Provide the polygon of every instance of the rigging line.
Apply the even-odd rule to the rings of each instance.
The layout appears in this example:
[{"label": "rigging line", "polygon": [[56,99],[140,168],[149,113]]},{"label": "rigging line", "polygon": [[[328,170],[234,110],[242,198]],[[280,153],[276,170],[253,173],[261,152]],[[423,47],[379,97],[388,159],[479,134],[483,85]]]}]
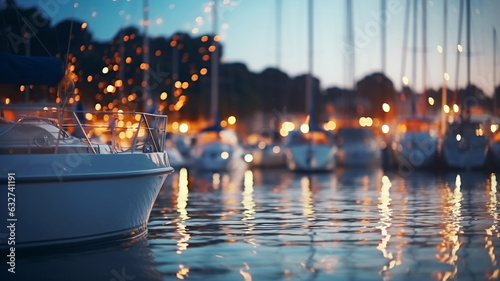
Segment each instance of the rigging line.
[{"label": "rigging line", "polygon": [[17,16],[18,14],[18,19],[21,18],[21,19],[24,23],[30,30],[31,31],[31,35],[35,37],[41,45],[45,51],[50,55],[48,56],[52,56],[52,55],[49,51],[45,45],[37,35],[32,28],[31,24],[27,21],[27,19],[22,16],[17,7],[18,6],[14,6]]}]

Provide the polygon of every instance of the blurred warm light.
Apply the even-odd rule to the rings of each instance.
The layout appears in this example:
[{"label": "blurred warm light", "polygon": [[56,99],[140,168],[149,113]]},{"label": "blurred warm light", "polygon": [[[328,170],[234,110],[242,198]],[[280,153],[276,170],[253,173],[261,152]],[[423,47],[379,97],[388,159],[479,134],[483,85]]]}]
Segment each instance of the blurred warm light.
[{"label": "blurred warm light", "polygon": [[373,124],[373,119],[370,117],[363,117],[359,118],[359,125],[362,127],[371,127]]},{"label": "blurred warm light", "polygon": [[405,76],[403,76],[402,79],[402,81],[405,86],[409,84],[409,78]]},{"label": "blurred warm light", "polygon": [[106,88],[107,92],[112,93],[114,93],[116,88],[114,86],[110,84],[110,86],[109,84]]},{"label": "blurred warm light", "polygon": [[10,104],[10,98],[6,98],[5,101],[6,106],[7,105]]},{"label": "blurred warm light", "polygon": [[144,63],[144,62],[140,64],[140,68],[141,70],[145,70],[149,69],[149,64],[148,63]]},{"label": "blurred warm light", "polygon": [[197,74],[193,74],[191,77],[191,79],[193,82],[198,80],[198,75]]},{"label": "blurred warm light", "polygon": [[283,128],[281,128],[279,132],[282,137],[284,137],[288,136],[289,132],[289,131]]},{"label": "blurred warm light", "polygon": [[444,106],[443,104],[443,111],[448,114],[450,111],[450,107],[449,106],[445,104]]},{"label": "blurred warm light", "polygon": [[435,101],[433,97],[428,97],[428,101],[429,105],[432,105],[430,106],[434,105]]},{"label": "blurred warm light", "polygon": [[222,152],[220,156],[221,156],[222,159],[228,159],[229,157],[229,153],[225,151],[223,152]]},{"label": "blurred warm light", "polygon": [[463,52],[463,46],[460,44],[458,44],[457,47],[458,52]]},{"label": "blurred warm light", "polygon": [[390,105],[387,103],[383,103],[382,106],[383,111],[387,113],[390,112]]},{"label": "blurred warm light", "polygon": [[324,129],[330,131],[332,131],[336,129],[336,125],[335,121],[331,120],[329,121],[324,125]]},{"label": "blurred warm light", "polygon": [[89,121],[91,121],[93,117],[91,113],[86,113],[85,115],[85,119]]},{"label": "blurred warm light", "polygon": [[227,127],[228,124],[226,120],[222,120],[220,123],[221,126],[223,127]]},{"label": "blurred warm light", "polygon": [[185,133],[188,132],[189,128],[189,125],[186,123],[181,123],[179,126],[179,130],[181,133]]},{"label": "blurred warm light", "polygon": [[444,52],[443,51],[443,47],[440,45],[437,46],[437,51],[440,53]]},{"label": "blurred warm light", "polygon": [[229,116],[227,122],[229,123],[227,124],[234,125],[236,122],[236,117],[234,116]]},{"label": "blurred warm light", "polygon": [[131,57],[127,57],[125,60],[126,63],[129,64],[132,62],[132,58]]},{"label": "blurred warm light", "polygon": [[108,67],[103,67],[102,69],[102,73],[105,74],[107,74],[109,71]]},{"label": "blurred warm light", "polygon": [[254,159],[252,154],[249,153],[244,156],[244,161],[248,163],[251,163],[253,160]]},{"label": "blurred warm light", "polygon": [[183,82],[181,85],[182,89],[186,89],[189,88],[189,83],[187,82]]},{"label": "blurred warm light", "polygon": [[454,104],[453,106],[453,110],[456,114],[457,113],[459,112],[459,108],[458,104]]},{"label": "blurred warm light", "polygon": [[172,125],[172,129],[174,130],[178,130],[180,125],[179,124],[178,122],[173,122]]},{"label": "blurred warm light", "polygon": [[287,121],[285,122],[283,122],[282,127],[284,129],[288,131],[292,131],[296,128],[295,127],[294,123]]},{"label": "blurred warm light", "polygon": [[450,75],[449,74],[445,72],[443,75],[445,80],[448,81],[450,79]]},{"label": "blurred warm light", "polygon": [[88,24],[85,22],[81,24],[81,28],[82,30],[87,28]]},{"label": "blurred warm light", "polygon": [[302,124],[300,127],[300,131],[303,133],[308,133],[309,131],[309,125],[307,124]]},{"label": "blurred warm light", "polygon": [[281,150],[280,146],[277,145],[272,148],[273,153],[277,154],[281,152]]},{"label": "blurred warm light", "polygon": [[25,91],[25,88],[27,88],[23,85],[20,86],[20,91]]},{"label": "blurred warm light", "polygon": [[389,125],[385,124],[383,125],[382,125],[381,129],[384,134],[385,134],[389,133],[390,129]]},{"label": "blurred warm light", "polygon": [[202,75],[206,75],[208,72],[207,68],[203,68],[200,70],[200,74]]},{"label": "blurred warm light", "polygon": [[160,99],[163,100],[165,100],[167,98],[168,94],[166,92],[162,92],[160,95]]},{"label": "blurred warm light", "polygon": [[175,88],[181,88],[182,86],[182,82],[180,81],[176,81],[174,84]]},{"label": "blurred warm light", "polygon": [[95,106],[95,110],[101,110],[102,107],[100,103],[96,103]]},{"label": "blurred warm light", "polygon": [[494,133],[498,130],[499,126],[498,124],[491,124],[490,127],[491,132]]},{"label": "blurred warm light", "polygon": [[94,78],[90,75],[88,75],[87,78],[87,82],[91,82],[93,79]]},{"label": "blurred warm light", "polygon": [[207,37],[209,36],[205,35],[201,37],[201,41],[203,42],[207,42],[209,38]]},{"label": "blurred warm light", "polygon": [[456,136],[456,140],[459,141],[461,141],[462,138],[460,134],[457,134]]},{"label": "blurred warm light", "polygon": [[214,52],[216,50],[216,46],[212,45],[210,47],[209,45],[208,51],[210,52]]}]

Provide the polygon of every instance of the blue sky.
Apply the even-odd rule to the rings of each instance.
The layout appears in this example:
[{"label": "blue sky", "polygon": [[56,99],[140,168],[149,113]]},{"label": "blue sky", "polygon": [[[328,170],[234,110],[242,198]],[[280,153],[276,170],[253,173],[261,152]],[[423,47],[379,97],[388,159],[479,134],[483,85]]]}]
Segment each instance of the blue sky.
[{"label": "blue sky", "polygon": [[[253,71],[259,72],[268,67],[277,67],[277,47],[276,0],[220,0],[218,25],[225,49],[223,60],[227,62],[243,62]],[[97,40],[108,40],[122,27],[132,25],[141,26],[143,0],[87,0],[83,1],[57,0],[18,0],[18,4],[24,6],[39,6],[55,23],[73,16],[88,23],[89,29]],[[345,47],[345,0],[314,0],[314,75],[320,79],[322,88],[334,86],[349,87]],[[212,14],[206,10],[212,3],[207,0],[149,0],[151,24],[149,30],[150,36],[169,36],[178,31],[188,32],[195,36],[212,32]],[[500,36],[500,0],[471,0],[472,4],[472,82],[491,95],[493,88],[493,64],[492,29],[496,28]],[[356,54],[355,75],[356,80],[381,69],[380,10],[380,0],[353,0]],[[306,73],[308,68],[307,45],[307,0],[282,0],[281,53],[279,67],[292,76]],[[427,56],[428,65],[426,71],[422,71],[422,40],[419,32],[416,49],[417,53],[416,81],[410,81],[417,91],[422,91],[424,74],[427,87],[439,88],[443,79],[442,54],[437,52],[437,46],[443,44],[443,0],[426,0],[428,17]],[[388,20],[387,27],[387,65],[386,74],[395,84],[398,90],[401,86],[401,63],[403,56],[403,31],[406,0],[386,0]],[[466,84],[465,51],[461,57],[460,76],[455,78],[458,24],[459,0],[448,0],[448,27],[447,70],[450,75],[449,87],[454,87],[456,80],[462,86]],[[405,76],[412,77],[412,52],[408,49]],[[412,47],[412,21],[410,21],[409,47]],[[461,43],[465,46],[465,27]],[[418,28],[421,33],[420,8]]]}]

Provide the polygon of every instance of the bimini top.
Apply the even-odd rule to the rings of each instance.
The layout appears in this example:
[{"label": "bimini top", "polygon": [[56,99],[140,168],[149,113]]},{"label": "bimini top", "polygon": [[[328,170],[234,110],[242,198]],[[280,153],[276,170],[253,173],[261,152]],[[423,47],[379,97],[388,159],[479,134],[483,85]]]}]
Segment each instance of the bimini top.
[{"label": "bimini top", "polygon": [[61,80],[64,74],[64,65],[61,59],[53,57],[48,57],[34,56],[30,57],[10,54],[0,52],[0,84],[12,84],[39,85],[56,86]]}]

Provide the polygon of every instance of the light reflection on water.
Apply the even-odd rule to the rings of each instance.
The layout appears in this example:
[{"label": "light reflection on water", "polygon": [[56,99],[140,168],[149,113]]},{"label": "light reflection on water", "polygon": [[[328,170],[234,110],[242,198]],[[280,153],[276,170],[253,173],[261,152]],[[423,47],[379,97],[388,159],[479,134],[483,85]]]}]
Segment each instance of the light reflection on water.
[{"label": "light reflection on water", "polygon": [[[279,170],[247,170],[239,175],[219,174],[191,174],[183,169],[164,186],[152,214],[148,239],[159,270],[166,280],[170,277],[192,280],[206,279],[211,280],[494,280],[499,278],[498,251],[500,243],[498,227],[496,175],[477,172],[460,173],[454,172],[438,175],[428,172],[419,172],[405,178],[380,170],[347,169],[323,174],[300,174]],[[187,184],[181,178],[189,174]]]},{"label": "light reflection on water", "polygon": [[408,177],[380,170],[347,169],[337,170],[333,173],[303,174],[279,170],[249,170],[238,173],[195,173],[183,168],[168,178],[157,199],[150,218],[148,236],[139,240],[55,253],[39,253],[35,255],[17,255],[18,273],[15,280],[40,280],[41,275],[53,280],[311,280],[500,280],[500,271],[498,261],[500,244],[497,175],[478,172],[436,174],[429,172],[417,172]]}]

